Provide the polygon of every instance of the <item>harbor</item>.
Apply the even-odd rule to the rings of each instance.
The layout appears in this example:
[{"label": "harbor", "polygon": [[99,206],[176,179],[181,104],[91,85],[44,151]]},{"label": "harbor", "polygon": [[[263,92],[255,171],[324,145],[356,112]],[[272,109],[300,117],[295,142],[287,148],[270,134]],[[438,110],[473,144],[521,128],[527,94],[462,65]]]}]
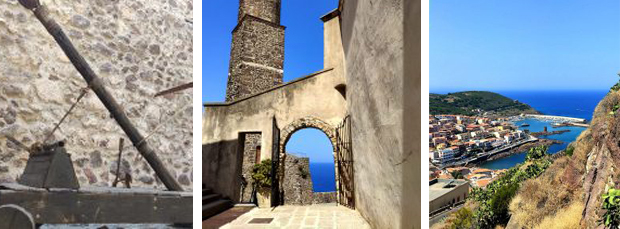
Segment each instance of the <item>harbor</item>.
[{"label": "harbor", "polygon": [[[573,141],[578,137],[585,128],[581,126],[562,126],[549,133],[557,131],[556,134],[539,136],[539,139],[561,140],[564,143],[558,144],[553,144],[549,146],[548,151],[549,154],[554,154],[563,150]],[[488,160],[480,164],[480,167],[491,169],[505,169],[510,168],[519,163],[522,163],[525,159],[526,152],[511,154],[510,156],[493,160]],[[554,121],[536,118],[521,118],[520,120],[514,121],[515,125],[520,126],[520,130],[527,130],[532,133],[543,132],[546,127],[553,125]],[[528,123],[527,127],[522,127],[520,125]]]},{"label": "harbor", "polygon": [[470,157],[437,166],[438,168],[443,169],[451,167],[466,166],[470,164],[477,163],[481,162],[499,153],[516,148],[524,144],[532,142],[535,142],[539,139],[530,135],[525,139],[505,146],[497,148],[487,152],[480,153],[474,157]]}]

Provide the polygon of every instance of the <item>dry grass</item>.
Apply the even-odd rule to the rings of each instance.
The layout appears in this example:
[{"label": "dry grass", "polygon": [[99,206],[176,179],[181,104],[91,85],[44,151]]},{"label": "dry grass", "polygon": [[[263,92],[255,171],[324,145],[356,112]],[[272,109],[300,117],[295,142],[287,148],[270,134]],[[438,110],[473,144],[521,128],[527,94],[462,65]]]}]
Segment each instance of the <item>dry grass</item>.
[{"label": "dry grass", "polygon": [[584,206],[582,202],[576,201],[567,207],[559,210],[558,209],[557,213],[551,216],[544,218],[539,225],[534,228],[537,229],[552,229],[550,228],[559,229],[567,229],[580,228],[579,224],[580,222],[581,216]]},{"label": "dry grass", "polygon": [[511,220],[527,228],[531,228],[541,223],[547,217],[555,215],[559,209],[562,209],[570,205],[572,201],[579,198],[580,189],[570,188],[566,186],[562,180],[564,176],[564,172],[565,168],[569,167],[570,157],[561,157],[556,160],[542,175],[535,179],[528,180],[523,183],[516,197],[511,202],[509,207],[511,214]]}]

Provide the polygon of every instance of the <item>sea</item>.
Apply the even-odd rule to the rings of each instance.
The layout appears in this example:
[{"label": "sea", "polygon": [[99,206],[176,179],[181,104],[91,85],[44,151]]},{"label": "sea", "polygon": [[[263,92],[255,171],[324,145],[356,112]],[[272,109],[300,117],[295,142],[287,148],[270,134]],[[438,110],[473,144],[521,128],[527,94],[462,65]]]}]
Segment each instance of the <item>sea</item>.
[{"label": "sea", "polygon": [[313,192],[331,192],[336,191],[335,176],[335,170],[334,163],[316,163],[310,162],[310,169],[311,179],[313,183]]},{"label": "sea", "polygon": [[[553,115],[579,118],[583,118],[590,121],[595,108],[601,99],[607,94],[607,90],[603,91],[599,91],[503,91],[496,91],[500,94],[527,104],[546,115]],[[556,153],[566,148],[570,142],[574,141],[585,128],[581,127],[566,127],[552,128],[552,122],[535,119],[525,119],[514,123],[521,129],[527,129],[531,132],[537,132],[542,131],[546,125],[549,131],[558,130],[562,130],[566,129],[571,131],[556,135],[542,136],[541,138],[560,140],[564,142],[563,144],[555,144],[550,146],[548,152],[552,154]],[[480,165],[480,167],[491,169],[507,169],[525,161],[526,152],[521,152],[507,157],[485,162]],[[529,124],[529,127],[520,127],[525,123]]]}]

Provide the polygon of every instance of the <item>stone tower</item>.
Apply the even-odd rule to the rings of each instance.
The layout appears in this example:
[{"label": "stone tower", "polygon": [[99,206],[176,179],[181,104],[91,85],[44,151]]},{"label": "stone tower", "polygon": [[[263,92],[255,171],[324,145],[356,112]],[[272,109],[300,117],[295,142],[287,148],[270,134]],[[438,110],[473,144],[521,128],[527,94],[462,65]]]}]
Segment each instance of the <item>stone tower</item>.
[{"label": "stone tower", "polygon": [[248,96],[282,83],[283,73],[284,51],[284,33],[285,27],[280,25],[280,16],[281,0],[240,0],[239,7],[238,23],[232,33],[231,55],[229,65],[229,71],[226,96],[226,102],[234,101]]}]

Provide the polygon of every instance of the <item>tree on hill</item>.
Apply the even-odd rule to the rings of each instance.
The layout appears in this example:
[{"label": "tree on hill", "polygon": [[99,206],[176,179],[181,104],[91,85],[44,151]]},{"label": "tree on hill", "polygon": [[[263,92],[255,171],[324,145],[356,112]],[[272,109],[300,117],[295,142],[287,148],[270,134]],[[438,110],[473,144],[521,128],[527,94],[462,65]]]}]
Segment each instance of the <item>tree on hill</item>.
[{"label": "tree on hill", "polygon": [[471,115],[478,115],[475,110],[479,109],[483,112],[488,112],[507,115],[517,115],[521,113],[540,113],[532,108],[528,105],[506,97],[496,93],[484,91],[464,91],[466,92],[449,93],[444,95],[440,94],[429,94],[429,108],[431,114],[448,114]]},{"label": "tree on hill", "polygon": [[464,178],[463,174],[459,171],[457,170],[455,170],[451,172],[451,176],[455,179],[464,179]]}]

